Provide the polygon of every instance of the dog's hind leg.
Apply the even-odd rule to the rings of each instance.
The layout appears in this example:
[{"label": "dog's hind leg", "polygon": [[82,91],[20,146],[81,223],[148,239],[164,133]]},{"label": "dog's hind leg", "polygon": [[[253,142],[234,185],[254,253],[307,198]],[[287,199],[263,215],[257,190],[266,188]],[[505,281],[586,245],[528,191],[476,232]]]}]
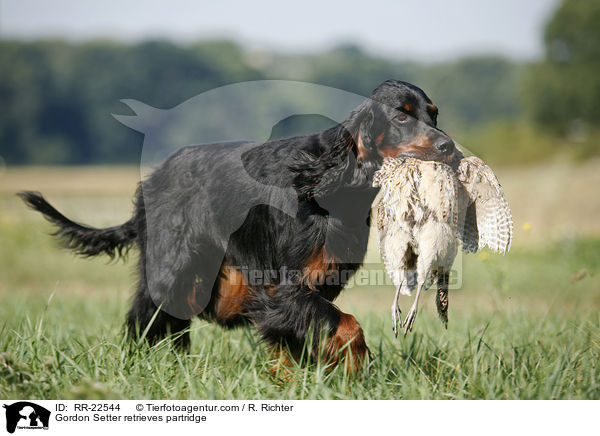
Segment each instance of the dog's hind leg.
[{"label": "dog's hind leg", "polygon": [[176,334],[174,342],[178,347],[185,348],[189,348],[189,332],[190,320],[176,318],[164,311],[159,309],[151,297],[145,284],[145,280],[141,280],[131,308],[127,317],[127,327],[131,337],[138,339],[144,336],[151,344],[155,344],[165,337],[170,334]]},{"label": "dog's hind leg", "polygon": [[157,307],[148,290],[146,283],[145,278],[141,278],[139,283],[137,292],[134,298],[132,306],[127,316],[127,326],[130,337],[140,339],[143,335],[151,344],[155,344],[165,337],[170,334],[176,334],[174,342],[178,347],[185,348],[189,348],[189,331],[187,331],[191,322],[189,319],[180,319],[172,316]]},{"label": "dog's hind leg", "polygon": [[152,343],[156,343],[169,334],[174,335],[175,344],[184,347],[189,347],[189,328],[192,318],[204,312],[210,301],[214,282],[219,279],[219,270],[223,256],[223,251],[200,243],[193,249],[185,249],[176,242],[165,244],[169,251],[162,250],[159,258],[148,256],[153,250],[146,250],[146,241],[142,239],[140,250],[140,277],[137,292],[127,319],[127,323],[131,336],[136,337],[146,331],[145,337]]},{"label": "dog's hind leg", "polygon": [[173,342],[178,346],[184,348],[189,347],[189,332],[187,331],[191,322],[189,318],[178,318],[159,308],[160,301],[153,298],[148,285],[146,273],[145,256],[140,256],[140,275],[138,284],[138,288],[133,300],[132,306],[127,316],[127,327],[130,337],[138,340],[143,337],[152,344],[156,343],[165,337],[170,334],[177,334]]}]

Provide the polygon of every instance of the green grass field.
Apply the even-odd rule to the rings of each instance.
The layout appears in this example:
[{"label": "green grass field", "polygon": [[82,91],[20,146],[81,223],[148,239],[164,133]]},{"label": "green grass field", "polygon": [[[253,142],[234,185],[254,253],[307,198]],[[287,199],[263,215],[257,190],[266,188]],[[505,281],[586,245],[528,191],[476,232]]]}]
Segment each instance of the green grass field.
[{"label": "green grass field", "polygon": [[[353,313],[362,325],[375,360],[355,378],[347,377],[340,367],[329,373],[319,364],[295,369],[292,379],[282,384],[267,374],[271,358],[251,327],[227,331],[204,321],[192,324],[192,346],[189,353],[175,353],[168,340],[154,347],[132,345],[124,338],[122,325],[133,286],[135,255],[126,263],[101,259],[83,260],[59,249],[48,235],[52,227],[24,206],[12,194],[21,189],[41,189],[67,216],[98,226],[121,223],[130,213],[132,194],[139,176],[135,168],[37,168],[9,169],[0,174],[0,398],[74,399],[150,398],[197,399],[545,399],[600,398],[600,196],[594,191],[600,184],[600,161],[580,165],[558,164],[498,171],[514,213],[516,230],[514,248],[505,258],[488,252],[462,257],[462,288],[451,291],[449,330],[438,321],[432,291],[425,294],[413,333],[405,338],[393,336],[389,309],[393,296],[392,286],[359,283],[344,291],[337,303],[343,311]],[[366,272],[380,272],[376,250],[370,247]],[[411,301],[405,296],[400,303],[406,313]]]}]

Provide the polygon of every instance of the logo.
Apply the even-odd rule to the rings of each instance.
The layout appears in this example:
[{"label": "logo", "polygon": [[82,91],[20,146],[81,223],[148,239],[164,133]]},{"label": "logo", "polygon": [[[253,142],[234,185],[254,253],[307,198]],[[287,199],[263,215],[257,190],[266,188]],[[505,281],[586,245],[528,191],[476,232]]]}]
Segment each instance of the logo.
[{"label": "logo", "polygon": [[11,405],[4,405],[6,416],[6,428],[9,433],[14,433],[16,429],[48,429],[51,412],[43,407],[31,402],[22,401],[14,403]]}]

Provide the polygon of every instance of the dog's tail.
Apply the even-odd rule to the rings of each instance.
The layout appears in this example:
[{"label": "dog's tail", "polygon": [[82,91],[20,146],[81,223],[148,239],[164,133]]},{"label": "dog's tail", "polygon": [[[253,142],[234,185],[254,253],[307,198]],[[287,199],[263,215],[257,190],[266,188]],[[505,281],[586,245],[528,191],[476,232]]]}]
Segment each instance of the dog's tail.
[{"label": "dog's tail", "polygon": [[39,192],[25,191],[17,194],[29,207],[42,213],[47,220],[59,228],[53,235],[58,237],[64,247],[72,250],[85,257],[90,257],[102,254],[107,254],[112,258],[124,255],[137,236],[137,229],[135,217],[121,225],[102,229],[85,226],[70,220],[49,204]]}]

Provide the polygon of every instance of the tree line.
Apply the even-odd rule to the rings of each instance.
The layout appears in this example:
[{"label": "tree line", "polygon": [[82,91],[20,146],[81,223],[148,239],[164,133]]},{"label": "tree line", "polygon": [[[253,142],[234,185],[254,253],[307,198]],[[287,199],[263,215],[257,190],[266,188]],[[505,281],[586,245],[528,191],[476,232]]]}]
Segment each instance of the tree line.
[{"label": "tree line", "polygon": [[367,96],[378,83],[390,78],[408,81],[422,87],[440,108],[441,127],[467,147],[498,163],[526,162],[569,150],[570,156],[587,157],[599,153],[597,129],[600,111],[600,1],[565,0],[546,25],[544,36],[546,50],[544,58],[536,62],[516,62],[494,56],[479,56],[432,64],[393,60],[371,55],[355,45],[343,45],[326,52],[301,55],[249,51],[231,41],[207,40],[185,45],[159,40],[128,44],[111,40],[98,40],[75,43],[57,40],[21,41],[0,41],[0,99],[3,108],[0,120],[0,156],[8,165],[138,163],[143,139],[140,134],[117,123],[110,114],[127,112],[119,100],[129,97],[159,108],[169,108],[205,91],[227,84],[250,80],[271,79],[300,80],[339,88]]}]

